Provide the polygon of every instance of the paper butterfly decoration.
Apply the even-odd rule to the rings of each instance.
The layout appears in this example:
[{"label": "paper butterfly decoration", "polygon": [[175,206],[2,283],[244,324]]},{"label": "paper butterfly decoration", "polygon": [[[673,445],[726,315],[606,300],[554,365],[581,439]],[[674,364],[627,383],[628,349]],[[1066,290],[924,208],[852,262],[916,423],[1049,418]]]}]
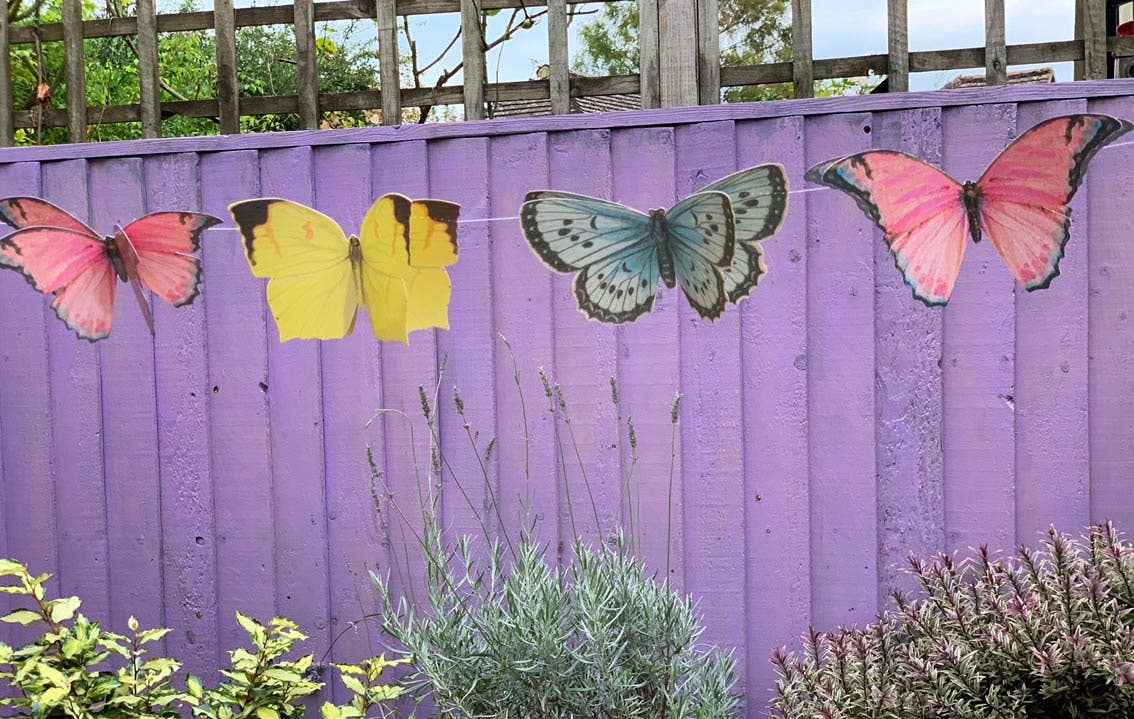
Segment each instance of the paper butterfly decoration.
[{"label": "paper butterfly decoration", "polygon": [[16,197],[0,200],[0,219],[17,230],[0,239],[0,265],[19,270],[39,292],[56,294],[51,306],[59,318],[81,338],[94,342],[110,335],[117,279],[130,283],[151,333],[155,332],[151,310],[143,292],[143,285],[175,307],[191,303],[198,293],[200,278],[200,260],[187,254],[198,249],[200,233],[221,220],[204,214],[181,212],[159,212],[146,215],[104,237],[73,216],[51,203],[34,197]]},{"label": "paper butterfly decoration", "polygon": [[651,309],[659,275],[670,289],[678,282],[693,308],[703,317],[716,320],[725,308],[726,298],[722,269],[731,266],[736,244],[733,212],[728,196],[722,192],[697,192],[668,210],[655,209],[646,214],[610,201],[562,192],[538,191],[527,194],[520,213],[522,232],[541,260],[556,272],[578,271],[573,285],[580,309],[589,317],[608,324],[632,321]]},{"label": "paper butterfly decoration", "polygon": [[1129,122],[1102,115],[1081,114],[1055,118],[1039,123],[1012,142],[989,166],[978,181],[959,184],[942,171],[918,159],[893,150],[870,151],[816,165],[806,173],[806,179],[839,189],[851,195],[882,231],[897,266],[916,297],[927,305],[944,305],[948,301],[960,267],[967,238],[979,243],[986,235],[1019,282],[1028,291],[1047,288],[1056,275],[1069,235],[1071,209],[1067,206],[1080,185],[1087,163],[1100,148],[1132,128]]},{"label": "paper butterfly decoration", "polygon": [[364,308],[377,339],[408,342],[408,332],[429,327],[449,328],[447,312],[452,287],[445,267],[456,263],[459,205],[436,200],[411,200],[395,193],[380,197],[365,214],[359,235],[348,237],[335,221],[310,207],[284,199],[257,199],[238,202],[228,207],[243,237],[247,259],[255,277],[268,277],[267,299],[279,329],[281,342],[296,338],[336,339],[353,332],[358,307]]},{"label": "paper butterfly decoration", "polygon": [[722,269],[725,292],[729,302],[736,304],[749,295],[767,271],[758,242],[777,233],[787,209],[788,183],[781,164],[765,164],[739,171],[701,189],[700,192],[713,191],[722,192],[729,196],[734,217],[736,242],[732,263]]}]

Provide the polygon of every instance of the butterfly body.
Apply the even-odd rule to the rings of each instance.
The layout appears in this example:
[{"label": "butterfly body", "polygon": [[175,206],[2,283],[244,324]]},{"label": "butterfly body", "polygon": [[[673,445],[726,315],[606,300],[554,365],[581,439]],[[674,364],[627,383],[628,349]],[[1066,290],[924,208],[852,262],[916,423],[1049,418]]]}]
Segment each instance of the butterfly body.
[{"label": "butterfly body", "polygon": [[540,260],[557,272],[576,272],[574,288],[581,312],[601,322],[618,323],[632,321],[651,309],[659,278],[670,288],[680,285],[691,305],[703,317],[714,320],[722,313],[727,299],[721,270],[731,262],[735,248],[735,228],[729,196],[721,192],[697,192],[668,210],[655,209],[646,214],[610,201],[558,191],[528,192],[520,214],[522,232]]},{"label": "butterfly body", "polygon": [[62,209],[37,197],[14,197],[0,200],[0,220],[17,229],[0,240],[0,265],[20,271],[36,290],[56,296],[51,305],[59,318],[81,338],[92,342],[109,336],[114,305],[116,278],[130,284],[150,331],[154,333],[154,323],[144,287],[176,307],[191,303],[198,294],[201,275],[199,260],[189,254],[198,248],[201,231],[220,222],[217,218],[190,212],[154,212],[115,229],[113,235],[102,235]]},{"label": "butterfly body", "polygon": [[882,231],[896,265],[917,298],[927,305],[945,305],[958,275],[967,238],[978,244],[986,236],[1025,291],[1046,289],[1057,275],[1070,233],[1071,201],[1080,184],[1087,164],[1098,150],[1133,127],[1129,122],[1103,115],[1083,114],[1047,119],[1022,134],[998,155],[978,180],[959,183],[937,168],[909,155],[889,150],[875,150],[821,163],[809,169],[805,178],[847,192]]}]

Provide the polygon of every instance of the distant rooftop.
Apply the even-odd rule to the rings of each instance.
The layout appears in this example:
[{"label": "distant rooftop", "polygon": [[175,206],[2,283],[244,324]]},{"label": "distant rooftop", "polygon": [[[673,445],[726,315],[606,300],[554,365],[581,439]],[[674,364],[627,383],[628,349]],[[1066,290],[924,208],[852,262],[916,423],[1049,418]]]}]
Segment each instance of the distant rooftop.
[{"label": "distant rooftop", "polygon": [[[640,93],[570,98],[570,114],[582,114],[642,109]],[[492,117],[497,118],[529,117],[553,114],[550,99],[535,99],[531,100],[502,100],[492,104]],[[548,79],[548,65],[543,65],[537,71],[537,79]],[[574,78],[589,77],[581,73],[571,72],[570,76]]]},{"label": "distant rooftop", "polygon": [[[1013,71],[1008,72],[1008,84],[1041,83],[1055,83],[1054,69],[1047,67],[1034,69]],[[980,87],[986,86],[986,77],[982,74],[957,76],[944,85],[943,89],[950,89]]]}]

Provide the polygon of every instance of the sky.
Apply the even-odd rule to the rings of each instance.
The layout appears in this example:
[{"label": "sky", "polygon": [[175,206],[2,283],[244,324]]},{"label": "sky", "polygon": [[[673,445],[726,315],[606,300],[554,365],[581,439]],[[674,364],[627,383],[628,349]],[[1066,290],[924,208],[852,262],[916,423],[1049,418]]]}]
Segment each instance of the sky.
[{"label": "sky", "polygon": [[[843,57],[886,52],[886,0],[813,0],[813,38],[815,58]],[[928,50],[983,46],[984,0],[909,0],[910,50]],[[1006,34],[1008,44],[1067,40],[1073,38],[1074,0],[1006,0]],[[547,61],[546,26],[541,24],[521,34],[489,56],[489,80],[509,81],[530,79],[539,65]],[[446,45],[459,23],[458,16],[416,16],[412,22],[420,53],[433,57]],[[913,74],[910,89],[937,89],[960,71]],[[1057,80],[1071,80],[1071,63],[1055,64]],[[446,64],[450,67],[459,61],[459,45]],[[571,43],[577,47],[577,25],[573,25]],[[501,27],[505,19],[503,12],[492,20]]]}]

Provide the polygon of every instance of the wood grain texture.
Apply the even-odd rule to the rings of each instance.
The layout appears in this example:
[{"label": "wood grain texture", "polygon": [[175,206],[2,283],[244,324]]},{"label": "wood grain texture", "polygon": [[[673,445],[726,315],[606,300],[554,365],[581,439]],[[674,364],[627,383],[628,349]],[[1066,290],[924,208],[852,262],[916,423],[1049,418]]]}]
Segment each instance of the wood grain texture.
[{"label": "wood grain texture", "polygon": [[[988,241],[975,246],[969,243],[950,301],[943,314],[944,433],[948,455],[945,464],[944,493],[947,550],[962,550],[985,543],[998,550],[1015,546],[1015,454],[1011,449],[1015,443],[1015,310],[1013,277]],[[1017,133],[1016,107],[1009,105],[992,105],[983,107],[950,109],[943,113],[942,167],[961,182],[977,177]]]},{"label": "wood grain texture", "polygon": [[703,105],[717,104],[721,102],[721,55],[720,44],[721,38],[719,0],[696,0],[697,26],[697,68],[698,102]]},{"label": "wood grain texture", "polygon": [[376,32],[378,44],[381,97],[382,121],[383,125],[400,125],[402,118],[399,64],[399,56],[396,0],[376,0]]},{"label": "wood grain texture", "polygon": [[66,94],[68,138],[71,143],[84,142],[87,137],[85,62],[81,0],[64,0],[62,9]]},{"label": "wood grain texture", "polygon": [[[874,233],[870,220],[842,193],[824,192],[808,197],[807,268],[812,281],[807,282],[807,352],[806,357],[809,447],[812,604],[812,623],[821,627],[868,621],[877,610],[877,517],[875,463]],[[806,154],[808,165],[870,148],[873,116],[858,113],[818,118],[807,125]]]},{"label": "wood grain texture", "polygon": [[662,108],[661,89],[661,67],[659,24],[659,0],[638,0],[639,20],[639,74],[641,79],[640,92],[643,109]]},{"label": "wood grain texture", "polygon": [[161,136],[161,89],[159,85],[159,74],[157,20],[154,0],[139,0],[136,7],[136,12],[138,23],[137,46],[138,54],[138,71],[140,90],[140,110],[143,138],[155,138]]},{"label": "wood grain texture", "polygon": [[909,88],[908,0],[888,0],[887,7],[887,46],[888,50],[887,67],[887,79],[890,92],[907,92]]},{"label": "wood grain texture", "polygon": [[549,70],[549,88],[552,114],[567,114],[570,110],[570,75],[568,25],[569,23],[566,0],[548,0],[547,30],[548,34]]},{"label": "wood grain texture", "polygon": [[793,92],[795,98],[811,98],[814,94],[814,84],[812,44],[811,0],[792,0],[791,12],[792,18],[792,72]]},{"label": "wood grain texture", "polygon": [[304,129],[312,130],[318,128],[320,119],[317,57],[314,21],[314,0],[294,0],[294,19],[293,23],[296,46],[296,70],[300,126]]},{"label": "wood grain texture", "polygon": [[481,120],[485,118],[485,86],[487,82],[487,74],[485,54],[485,40],[482,25],[484,18],[479,0],[461,0],[461,44],[463,64],[463,86],[464,120]]},{"label": "wood grain texture", "polygon": [[1005,35],[1005,5],[1004,0],[985,0],[985,77],[988,85],[1002,85],[1007,83],[1007,57]]},{"label": "wood grain texture", "polygon": [[11,55],[11,46],[9,36],[10,23],[7,13],[0,13],[0,147],[11,146],[14,142],[14,133],[15,129],[14,118]]},{"label": "wood grain texture", "polygon": [[217,89],[216,96],[219,109],[220,132],[227,135],[240,133],[240,105],[235,36],[236,31],[232,0],[217,0],[214,4],[217,81]]}]

